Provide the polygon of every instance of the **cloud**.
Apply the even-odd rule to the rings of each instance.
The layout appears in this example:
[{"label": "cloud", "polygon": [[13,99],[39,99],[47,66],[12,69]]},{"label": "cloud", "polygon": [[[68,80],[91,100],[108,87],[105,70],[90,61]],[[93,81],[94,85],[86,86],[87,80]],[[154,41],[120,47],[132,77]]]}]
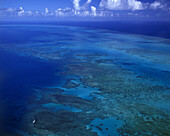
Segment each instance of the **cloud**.
[{"label": "cloud", "polygon": [[144,9],[143,3],[139,1],[135,0],[128,0],[128,5],[130,9],[135,10],[140,10]]},{"label": "cloud", "polygon": [[92,1],[93,0],[87,0],[86,2],[82,7],[83,10],[88,9],[89,5]]},{"label": "cloud", "polygon": [[80,1],[81,0],[73,0],[73,3],[75,10],[80,10],[80,3],[79,5]]},{"label": "cloud", "polygon": [[24,15],[24,11],[23,7],[19,7],[18,17],[19,16],[20,16]]},{"label": "cloud", "polygon": [[92,1],[93,0],[87,0],[84,5],[80,6],[80,1],[82,0],[73,0],[74,9],[77,10],[83,10],[87,9],[89,5]]},{"label": "cloud", "polygon": [[45,8],[45,14],[48,14],[49,11],[48,8]]},{"label": "cloud", "polygon": [[98,15],[96,13],[96,7],[92,6],[91,7],[92,15],[94,16]]},{"label": "cloud", "polygon": [[30,17],[32,15],[32,11],[28,11],[27,13]]},{"label": "cloud", "polygon": [[100,4],[99,5],[100,7],[105,8],[109,10],[140,10],[144,9],[144,7],[143,3],[137,0],[101,0]]},{"label": "cloud", "polygon": [[17,13],[21,11],[20,9],[12,8],[0,8],[0,13],[5,13],[3,14],[8,13]]},{"label": "cloud", "polygon": [[142,2],[138,0],[98,0],[101,2],[100,3],[99,7],[95,5],[96,6],[92,5],[91,6],[92,0],[84,0],[85,2],[81,4],[80,5],[81,0],[72,0],[74,8],[67,8],[69,7],[63,8],[59,8],[53,11],[51,10],[49,11],[46,7],[44,11],[24,11],[23,7],[15,8],[6,8],[0,9],[0,17],[9,17],[24,16],[29,17],[27,16],[38,17],[49,17],[47,16],[54,17],[73,17],[77,16],[82,17],[108,17],[109,19],[114,18],[120,19],[125,18],[142,18],[159,17],[155,15],[159,14],[159,16],[169,17],[170,13],[170,12],[161,12],[166,10],[170,11],[170,6],[169,8],[170,3],[166,2],[166,0],[156,0],[153,2]]},{"label": "cloud", "polygon": [[162,4],[158,1],[156,1],[150,4],[150,6],[151,9],[157,9],[164,8],[166,6]]},{"label": "cloud", "polygon": [[89,4],[93,1],[91,0],[87,0],[87,2],[85,3]]},{"label": "cloud", "polygon": [[9,8],[5,10],[8,12],[14,12],[16,10],[12,8]]},{"label": "cloud", "polygon": [[[166,10],[170,9],[168,7],[168,2],[165,0],[157,0],[151,3],[147,2],[142,2],[139,0],[101,0],[100,5],[99,3],[99,7],[103,8],[107,10],[133,10],[131,11],[140,10],[145,10],[149,9],[153,10],[162,9]],[[170,5],[170,2],[169,3]]]}]

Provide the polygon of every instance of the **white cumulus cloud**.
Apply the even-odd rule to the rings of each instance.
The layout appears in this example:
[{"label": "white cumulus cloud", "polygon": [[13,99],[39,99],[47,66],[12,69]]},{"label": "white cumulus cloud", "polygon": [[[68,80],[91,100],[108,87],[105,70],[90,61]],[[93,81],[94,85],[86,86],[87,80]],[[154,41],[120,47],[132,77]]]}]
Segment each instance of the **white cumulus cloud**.
[{"label": "white cumulus cloud", "polygon": [[144,9],[143,3],[141,1],[135,0],[101,0],[100,5],[98,6],[111,10],[140,10]]},{"label": "white cumulus cloud", "polygon": [[23,7],[19,7],[19,9],[18,16],[22,16],[24,14],[24,10]]},{"label": "white cumulus cloud", "polygon": [[81,0],[73,0],[73,3],[75,10],[80,10],[80,3],[79,5],[80,1]]},{"label": "white cumulus cloud", "polygon": [[49,11],[48,8],[45,8],[45,13],[46,15]]},{"label": "white cumulus cloud", "polygon": [[142,3],[142,2],[135,0],[128,0],[128,5],[130,9],[135,10],[140,10],[144,9],[144,7]]},{"label": "white cumulus cloud", "polygon": [[93,0],[88,0],[83,4],[85,5],[80,6],[80,1],[82,0],[73,0],[74,9],[77,10],[82,10],[83,8],[83,10],[87,9],[87,8],[92,1]]},{"label": "white cumulus cloud", "polygon": [[152,9],[158,9],[166,7],[158,1],[156,1],[152,3],[151,2],[150,7]]},{"label": "white cumulus cloud", "polygon": [[96,7],[92,6],[91,7],[92,15],[94,16],[98,15],[96,13]]}]

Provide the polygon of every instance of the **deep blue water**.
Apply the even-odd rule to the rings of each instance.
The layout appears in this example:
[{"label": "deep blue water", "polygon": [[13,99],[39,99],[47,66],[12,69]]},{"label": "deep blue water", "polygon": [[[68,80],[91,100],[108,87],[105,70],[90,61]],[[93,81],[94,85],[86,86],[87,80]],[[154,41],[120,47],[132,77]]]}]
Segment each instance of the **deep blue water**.
[{"label": "deep blue water", "polygon": [[59,25],[74,26],[78,26],[91,28],[102,29],[106,29],[119,32],[121,33],[125,33],[138,34],[152,36],[161,37],[170,39],[170,22],[162,21],[144,21],[140,20],[138,21],[98,21],[100,22],[94,21],[58,21],[51,22],[53,21],[32,21],[26,22],[22,21],[8,22],[0,22],[0,24],[38,24],[55,25]]},{"label": "deep blue water", "polygon": [[54,73],[56,72],[60,72],[60,70],[59,66],[53,63],[45,62],[42,61],[34,58],[23,56],[16,55],[15,53],[9,52],[4,51],[0,50],[0,68],[1,74],[3,77],[2,82],[0,85],[0,102],[2,106],[1,109],[1,122],[0,126],[8,132],[9,131],[10,131],[8,127],[10,123],[9,119],[10,120],[13,116],[17,122],[14,123],[19,123],[19,121],[26,112],[27,114],[27,109],[29,108],[29,104],[28,102],[33,94],[33,90],[30,88],[37,87],[41,87],[52,86],[57,84],[61,77],[55,75]]}]

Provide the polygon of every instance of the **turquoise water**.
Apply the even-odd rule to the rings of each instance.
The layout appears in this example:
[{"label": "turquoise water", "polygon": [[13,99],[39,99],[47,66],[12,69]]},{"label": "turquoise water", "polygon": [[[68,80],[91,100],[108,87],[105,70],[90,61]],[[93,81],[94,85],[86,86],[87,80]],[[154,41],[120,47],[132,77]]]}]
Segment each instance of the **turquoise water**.
[{"label": "turquoise water", "polygon": [[101,136],[132,135],[168,135],[169,114],[170,72],[170,40],[162,38],[148,36],[129,34],[124,34],[102,29],[96,29],[84,27],[61,26],[41,25],[1,25],[0,28],[0,113],[0,133],[3,135],[33,135],[44,136],[49,135],[60,136],[64,136],[68,135],[73,136],[85,135],[90,136],[97,135]]}]

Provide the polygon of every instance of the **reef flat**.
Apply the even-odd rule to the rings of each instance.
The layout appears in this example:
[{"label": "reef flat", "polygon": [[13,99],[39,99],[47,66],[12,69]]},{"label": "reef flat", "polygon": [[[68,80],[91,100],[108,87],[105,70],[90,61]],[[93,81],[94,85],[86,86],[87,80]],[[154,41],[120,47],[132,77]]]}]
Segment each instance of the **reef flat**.
[{"label": "reef flat", "polygon": [[[27,56],[47,63],[51,63],[55,65],[54,69],[61,69],[52,73],[59,79],[51,86],[45,86],[33,85],[29,88],[32,92],[27,102],[27,108],[25,113],[19,119],[15,116],[9,119],[10,126],[18,129],[17,134],[26,133],[27,135],[50,136],[81,136],[79,135],[94,136],[96,135],[101,136],[132,136],[145,135],[152,136],[154,135],[159,136],[170,135],[169,126],[170,122],[169,118],[170,84],[170,57],[169,53],[170,49],[170,41],[167,39],[138,35],[122,34],[106,30],[78,27],[56,26],[20,26],[19,30],[21,34],[26,32],[36,33],[20,42],[7,43],[5,42],[0,45],[0,49],[8,52],[12,52],[24,57]],[[0,26],[6,29],[17,29],[19,26]],[[16,115],[22,109],[22,105],[15,111]]]}]

